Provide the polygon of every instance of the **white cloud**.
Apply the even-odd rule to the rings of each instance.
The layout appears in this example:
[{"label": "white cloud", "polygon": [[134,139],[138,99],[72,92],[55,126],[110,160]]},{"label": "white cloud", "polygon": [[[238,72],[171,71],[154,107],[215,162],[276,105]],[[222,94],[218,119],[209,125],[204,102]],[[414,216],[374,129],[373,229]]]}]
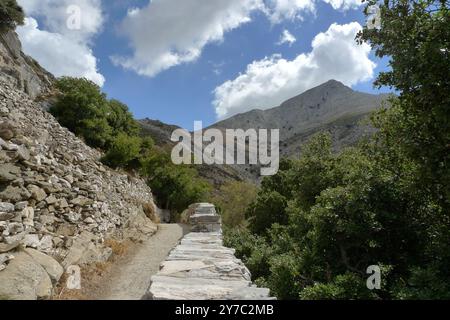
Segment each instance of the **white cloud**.
[{"label": "white cloud", "polygon": [[246,71],[235,79],[225,82],[214,90],[215,97],[214,104],[218,118],[222,119],[230,116],[256,108],[264,109],[277,106],[285,100],[331,79],[335,79],[351,86],[361,81],[366,81],[373,77],[373,72],[376,65],[369,58],[370,48],[368,44],[358,45],[355,41],[355,35],[362,27],[356,22],[343,25],[332,24],[326,32],[320,33],[315,37],[312,43],[312,52],[301,54],[291,61],[284,59],[278,54],[259,61],[255,61],[248,66]]},{"label": "white cloud", "polygon": [[362,5],[362,0],[322,0],[325,2],[330,4],[334,9],[339,10],[346,10],[355,9]]},{"label": "white cloud", "polygon": [[272,23],[279,23],[284,20],[289,20],[302,19],[302,14],[307,13],[315,13],[315,0],[266,0],[266,6],[265,11],[269,18]]},{"label": "white cloud", "polygon": [[293,44],[297,41],[296,37],[290,33],[287,29],[285,29],[282,34],[278,43],[277,43],[278,45],[289,44],[290,47]]},{"label": "white cloud", "polygon": [[[127,15],[119,29],[121,34],[129,39],[132,54],[125,56],[112,55],[111,59],[114,64],[142,75],[152,77],[166,70],[178,65],[195,61],[200,57],[205,46],[211,43],[223,41],[225,33],[237,28],[251,20],[251,14],[256,11],[263,12],[274,25],[287,20],[303,19],[306,14],[316,14],[316,4],[318,0],[182,0],[149,0],[148,4],[141,8],[129,8]],[[330,2],[333,7],[344,8],[349,4],[360,0],[323,0]],[[287,43],[292,43],[292,38],[286,38]]]},{"label": "white cloud", "polygon": [[[101,6],[101,0],[18,0],[19,4],[23,7],[28,18],[25,25],[17,28],[18,33],[23,46],[24,52],[32,56],[45,68],[56,76],[62,76],[85,77],[102,86],[106,80],[99,72],[97,66],[97,60],[92,51],[91,47],[94,36],[100,32],[104,21]],[[71,15],[68,11],[69,6],[77,6],[80,10],[80,28],[72,29],[68,27],[67,22]],[[38,25],[37,19],[41,20],[43,25]]]},{"label": "white cloud", "polygon": [[26,18],[25,25],[17,30],[23,45],[24,52],[31,54],[41,65],[57,77],[62,76],[84,77],[91,80],[101,86],[105,83],[105,79],[97,70],[97,61],[91,50],[87,46],[71,40],[61,34],[44,31],[39,29],[37,21],[32,18]]},{"label": "white cloud", "polygon": [[206,1],[200,0],[153,0],[146,7],[129,11],[128,15],[121,25],[121,32],[130,38],[131,46],[134,51],[133,55],[128,57],[118,56],[111,57],[114,63],[128,69],[133,70],[139,74],[152,77],[161,72],[177,65],[194,61],[200,56],[203,49],[208,43],[222,41],[225,33],[238,27],[250,21],[250,12],[262,8],[262,0],[210,0]]}]

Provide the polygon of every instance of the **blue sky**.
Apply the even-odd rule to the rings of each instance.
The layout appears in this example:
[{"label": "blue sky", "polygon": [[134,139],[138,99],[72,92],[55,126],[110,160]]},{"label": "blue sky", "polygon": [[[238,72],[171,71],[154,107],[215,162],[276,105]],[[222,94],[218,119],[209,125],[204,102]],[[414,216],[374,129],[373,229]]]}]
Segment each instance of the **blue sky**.
[{"label": "blue sky", "polygon": [[[208,125],[222,118],[257,107],[266,108],[276,106],[285,99],[300,93],[331,78],[336,78],[360,91],[379,93],[372,86],[373,78],[386,67],[386,61],[378,61],[371,52],[354,47],[350,41],[357,27],[365,24],[365,18],[355,0],[335,0],[328,3],[317,0],[275,0],[262,9],[260,0],[243,0],[232,6],[219,0],[205,8],[200,8],[205,0],[189,0],[183,5],[176,5],[176,0],[155,0],[156,4],[145,0],[108,1],[92,0],[72,0],[67,3],[78,3],[84,18],[79,31],[65,31],[67,10],[62,0],[44,0],[32,4],[26,0],[20,1],[29,17],[27,25],[18,31],[26,52],[34,57],[45,67],[57,75],[85,76],[101,84],[108,97],[120,100],[127,104],[136,118],[150,118],[192,129],[194,120],[201,120]],[[283,32],[290,34],[296,42],[279,44]],[[48,51],[46,42],[59,47],[56,53]],[[178,62],[166,62],[168,55]],[[248,6],[243,8],[239,6],[246,1]],[[316,45],[311,44],[316,37]],[[74,66],[71,71],[71,59]]]}]

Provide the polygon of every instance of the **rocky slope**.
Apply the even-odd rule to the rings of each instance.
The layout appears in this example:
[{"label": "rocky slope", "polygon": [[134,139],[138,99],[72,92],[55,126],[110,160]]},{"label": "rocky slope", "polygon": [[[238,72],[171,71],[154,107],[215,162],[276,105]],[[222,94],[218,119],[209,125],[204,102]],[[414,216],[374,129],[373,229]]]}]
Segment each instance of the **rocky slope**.
[{"label": "rocky slope", "polygon": [[112,250],[103,244],[106,238],[119,239],[130,238],[136,240],[144,239],[156,232],[156,226],[146,215],[142,207],[154,208],[151,190],[142,180],[107,168],[100,163],[101,153],[90,148],[66,129],[60,126],[54,118],[37,104],[30,100],[30,96],[18,90],[16,85],[0,80],[0,271],[0,298],[48,298],[52,291],[52,286],[62,274],[62,268],[108,260]]},{"label": "rocky slope", "polygon": [[294,142],[303,140],[298,137],[307,136],[321,130],[327,130],[334,134],[336,147],[341,147],[349,142],[358,140],[365,132],[364,128],[354,128],[358,121],[379,108],[389,95],[374,95],[355,91],[335,80],[331,80],[323,84],[286,101],[279,106],[268,110],[255,110],[242,114],[237,115],[213,125],[212,128],[225,129],[233,129],[238,128],[247,130],[251,128],[280,129],[281,146],[288,144],[284,149],[284,155],[290,155],[296,151],[300,151],[300,146]]},{"label": "rocky slope", "polygon": [[51,88],[51,84],[54,79],[54,77],[44,69],[33,59],[23,53],[21,44],[15,31],[9,31],[5,33],[0,33],[0,79],[4,80],[12,85],[16,88],[25,92],[33,99],[37,98],[38,96],[47,94]]}]

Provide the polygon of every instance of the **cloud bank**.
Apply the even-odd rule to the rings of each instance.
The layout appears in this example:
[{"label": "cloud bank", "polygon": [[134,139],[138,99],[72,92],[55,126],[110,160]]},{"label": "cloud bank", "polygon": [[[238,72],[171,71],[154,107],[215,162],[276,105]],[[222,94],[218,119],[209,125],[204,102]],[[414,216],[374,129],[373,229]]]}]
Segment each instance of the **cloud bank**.
[{"label": "cloud bank", "polygon": [[[305,15],[314,14],[317,0],[182,0],[152,0],[144,7],[130,9],[119,29],[121,34],[128,39],[132,54],[125,56],[114,55],[110,58],[114,64],[144,76],[153,77],[161,72],[184,63],[191,63],[200,57],[204,47],[211,43],[223,42],[225,34],[251,21],[252,13],[257,12],[264,13],[273,25],[288,20],[302,19]],[[347,4],[360,0],[324,0],[330,2],[333,7],[347,9]],[[293,37],[283,40],[292,43]]]},{"label": "cloud bank", "polygon": [[[24,26],[17,27],[17,32],[22,43],[24,52],[32,56],[45,68],[56,76],[62,76],[85,77],[102,86],[106,80],[98,70],[97,61],[91,49],[93,39],[101,30],[104,21],[100,0],[19,0],[18,2],[24,9],[27,16]],[[80,28],[69,28],[68,22],[73,12],[67,9],[75,7],[80,9]],[[38,20],[42,22],[40,26]]]}]

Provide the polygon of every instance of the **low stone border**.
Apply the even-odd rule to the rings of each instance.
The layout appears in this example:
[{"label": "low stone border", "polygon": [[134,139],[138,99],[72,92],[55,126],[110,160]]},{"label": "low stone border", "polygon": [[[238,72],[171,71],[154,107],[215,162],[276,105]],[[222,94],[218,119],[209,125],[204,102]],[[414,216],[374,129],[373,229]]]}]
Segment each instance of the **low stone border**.
[{"label": "low stone border", "polygon": [[223,246],[220,216],[216,212],[214,205],[210,204],[199,204],[190,219],[193,228],[193,232],[185,236],[177,247],[175,247],[161,267],[159,273],[152,277],[152,283],[147,294],[147,298],[155,300],[271,300],[269,289],[258,288],[252,284],[250,272],[241,261],[235,257],[235,250]]}]

